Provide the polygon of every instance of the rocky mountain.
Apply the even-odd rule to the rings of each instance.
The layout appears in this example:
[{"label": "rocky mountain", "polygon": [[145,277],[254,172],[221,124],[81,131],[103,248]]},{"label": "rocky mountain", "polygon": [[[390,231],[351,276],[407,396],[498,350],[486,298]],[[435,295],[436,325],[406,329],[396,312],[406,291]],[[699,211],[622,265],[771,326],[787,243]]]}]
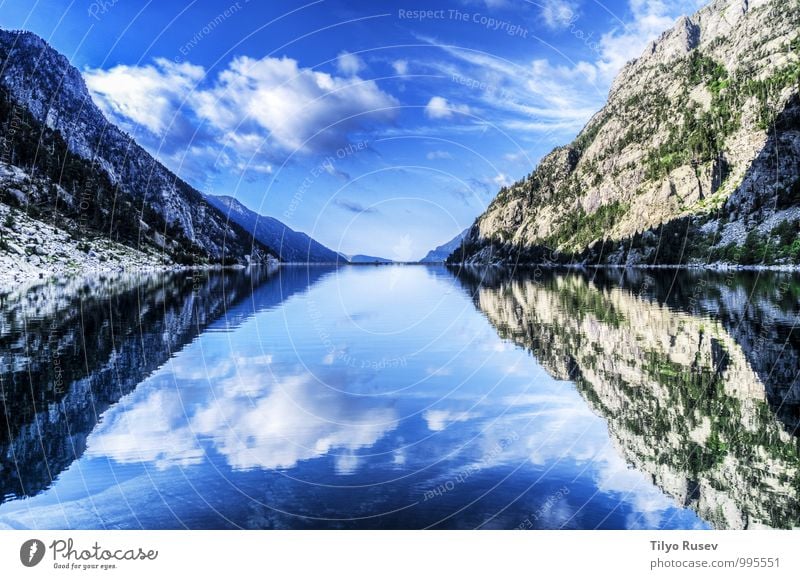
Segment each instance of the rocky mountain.
[{"label": "rocky mountain", "polygon": [[448,257],[451,254],[460,247],[464,238],[469,231],[469,227],[449,241],[437,247],[429,252],[424,258],[420,260],[420,263],[443,263]]},{"label": "rocky mountain", "polygon": [[502,190],[474,224],[464,242],[465,258],[454,254],[450,260],[480,263],[511,262],[584,262],[602,264],[678,264],[710,262],[792,264],[800,262],[800,58],[800,0],[714,0],[691,17],[684,17],[647,47],[641,57],[628,63],[613,82],[606,105],[594,115],[574,141],[549,153],[529,176]]},{"label": "rocky mountain", "polygon": [[[800,527],[800,440],[800,392],[794,379],[800,366],[800,347],[791,335],[796,323],[795,306],[800,290],[790,278],[709,274],[684,277],[644,275],[638,271],[626,274],[599,272],[594,276],[541,271],[528,277],[491,267],[491,271],[462,272],[460,278],[476,304],[503,337],[529,350],[555,379],[572,381],[594,412],[606,419],[614,444],[629,463],[646,474],[680,505],[690,507],[717,528]],[[720,312],[719,318],[706,316],[703,311]]]},{"label": "rocky mountain", "polygon": [[277,219],[259,214],[249,209],[233,197],[209,195],[205,197],[211,205],[219,209],[233,222],[239,225],[252,235],[255,239],[276,252],[281,261],[293,263],[335,263],[348,261],[345,257],[319,243],[304,233],[294,231]]},{"label": "rocky mountain", "polygon": [[[206,201],[202,194],[164,167],[129,136],[108,121],[93,102],[79,71],[41,38],[31,33],[0,30],[0,203],[8,216],[3,233],[14,233],[14,222],[24,218],[51,225],[73,244],[91,247],[96,239],[135,250],[145,263],[204,265],[213,263],[228,264],[273,259],[268,247],[254,241],[252,235]],[[8,243],[4,234],[0,240],[0,254],[12,260],[29,262],[31,250]],[[68,253],[34,265],[43,273],[51,272],[60,264],[79,268],[83,264]]]}]

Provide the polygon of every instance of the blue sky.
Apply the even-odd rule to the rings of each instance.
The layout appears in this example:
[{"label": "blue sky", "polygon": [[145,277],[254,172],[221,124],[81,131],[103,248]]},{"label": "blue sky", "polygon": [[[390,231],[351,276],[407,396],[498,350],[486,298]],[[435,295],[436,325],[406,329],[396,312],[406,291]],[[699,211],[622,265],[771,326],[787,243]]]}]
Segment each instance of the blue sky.
[{"label": "blue sky", "polygon": [[124,0],[0,2],[0,27],[32,30],[46,39],[83,72],[93,96],[109,118],[129,132],[166,165],[203,192],[232,195],[262,214],[271,215],[342,253],[365,253],[403,260],[418,259],[471,224],[502,186],[527,175],[551,148],[569,142],[603,102],[616,72],[681,15],[694,12],[703,0],[480,0],[420,1],[304,0],[298,1],[214,0],[170,2]]}]

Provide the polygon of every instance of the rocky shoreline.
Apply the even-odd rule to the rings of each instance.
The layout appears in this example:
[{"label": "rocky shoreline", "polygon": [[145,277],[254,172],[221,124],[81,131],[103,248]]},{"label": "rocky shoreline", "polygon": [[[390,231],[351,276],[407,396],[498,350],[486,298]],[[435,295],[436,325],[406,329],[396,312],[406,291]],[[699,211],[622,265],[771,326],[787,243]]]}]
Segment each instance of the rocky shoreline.
[{"label": "rocky shoreline", "polygon": [[[225,267],[236,267],[241,268],[246,266],[200,265],[196,266],[177,264],[171,261],[169,257],[156,251],[140,251],[104,238],[76,239],[68,232],[53,225],[32,219],[19,210],[0,203],[0,289],[0,293],[8,293],[50,281],[55,278],[126,273],[138,273],[221,269]],[[275,260],[268,263],[268,267],[275,267],[280,263]]]},{"label": "rocky shoreline", "polygon": [[593,265],[580,263],[574,264],[532,263],[519,263],[511,264],[502,262],[481,264],[472,262],[464,262],[447,264],[453,267],[463,267],[480,269],[486,267],[507,269],[509,268],[563,270],[613,269],[660,270],[666,269],[683,270],[730,271],[766,271],[795,273],[800,271],[800,264],[747,265],[731,264],[722,262],[705,264],[656,264],[652,265],[642,264],[607,264]]}]

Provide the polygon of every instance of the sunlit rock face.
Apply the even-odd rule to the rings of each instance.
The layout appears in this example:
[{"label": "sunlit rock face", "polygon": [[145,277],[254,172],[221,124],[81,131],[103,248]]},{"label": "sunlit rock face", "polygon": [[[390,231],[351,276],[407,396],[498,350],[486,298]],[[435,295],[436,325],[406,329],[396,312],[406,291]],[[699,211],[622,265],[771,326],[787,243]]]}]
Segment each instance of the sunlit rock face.
[{"label": "sunlit rock face", "polygon": [[[672,287],[644,276],[594,279],[582,274],[547,275],[478,281],[472,273],[461,275],[476,301],[501,336],[529,349],[554,376],[574,381],[593,410],[606,419],[613,439],[627,462],[653,476],[654,482],[681,504],[688,505],[717,528],[790,527],[800,526],[800,456],[796,433],[797,392],[784,378],[798,374],[797,351],[791,341],[777,339],[781,324],[766,332],[756,322],[789,318],[796,309],[797,297],[774,300],[776,288],[717,277],[683,287]],[[681,295],[681,303],[697,304],[698,312],[681,311],[669,305],[672,295]],[[703,314],[701,305],[727,310],[719,316]],[[694,301],[686,299],[685,291],[695,291]],[[768,368],[778,368],[776,373],[764,372]]]},{"label": "sunlit rock face", "polygon": [[[589,121],[574,141],[547,154],[528,176],[502,189],[466,235],[465,251],[453,253],[452,260],[471,263],[506,262],[543,262],[539,248],[575,255],[576,260],[614,264],[731,261],[733,253],[720,251],[728,245],[743,247],[747,234],[755,228],[764,236],[784,220],[795,224],[800,213],[797,181],[800,177],[800,100],[796,81],[800,65],[800,5],[786,0],[752,0],[744,10],[739,0],[714,0],[693,15],[681,18],[620,71],[610,90],[606,104]],[[683,253],[679,242],[662,235],[671,222],[678,237],[685,237],[688,228],[693,240]]]}]

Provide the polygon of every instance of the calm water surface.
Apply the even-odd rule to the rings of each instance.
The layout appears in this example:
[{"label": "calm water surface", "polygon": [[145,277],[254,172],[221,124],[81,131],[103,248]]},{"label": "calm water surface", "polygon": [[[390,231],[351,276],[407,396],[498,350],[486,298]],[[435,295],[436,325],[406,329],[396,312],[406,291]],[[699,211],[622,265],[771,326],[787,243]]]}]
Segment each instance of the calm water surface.
[{"label": "calm water surface", "polygon": [[565,273],[482,271],[453,272],[441,267],[285,267],[273,274],[247,271],[96,278],[51,284],[0,298],[0,397],[5,423],[0,436],[0,528],[579,528],[717,528],[790,527],[800,525],[800,455],[798,449],[800,277],[785,275],[613,272]]}]

